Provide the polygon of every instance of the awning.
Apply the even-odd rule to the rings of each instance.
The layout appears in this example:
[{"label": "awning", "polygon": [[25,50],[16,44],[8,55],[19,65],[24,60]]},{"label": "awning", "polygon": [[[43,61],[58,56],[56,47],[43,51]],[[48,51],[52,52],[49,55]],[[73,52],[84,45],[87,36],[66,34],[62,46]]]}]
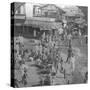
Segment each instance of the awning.
[{"label": "awning", "polygon": [[75,19],[75,23],[80,24],[81,24],[85,23],[85,19],[79,18],[80,19]]},{"label": "awning", "polygon": [[48,21],[44,21],[34,20],[26,20],[25,23],[25,25],[28,25],[34,27],[38,27],[42,30],[48,30],[57,29],[61,28],[62,25],[61,22]]}]

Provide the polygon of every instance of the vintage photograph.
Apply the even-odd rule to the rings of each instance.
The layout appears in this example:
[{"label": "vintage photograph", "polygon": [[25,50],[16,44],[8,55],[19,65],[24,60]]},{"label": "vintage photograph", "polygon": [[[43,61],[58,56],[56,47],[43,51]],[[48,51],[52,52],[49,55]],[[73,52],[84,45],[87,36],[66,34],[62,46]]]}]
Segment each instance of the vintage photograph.
[{"label": "vintage photograph", "polygon": [[44,4],[21,2],[15,2],[11,3],[11,86],[18,88],[24,87],[45,86],[61,85],[76,84],[84,84],[88,83],[88,7],[86,6],[78,6],[54,4]]}]

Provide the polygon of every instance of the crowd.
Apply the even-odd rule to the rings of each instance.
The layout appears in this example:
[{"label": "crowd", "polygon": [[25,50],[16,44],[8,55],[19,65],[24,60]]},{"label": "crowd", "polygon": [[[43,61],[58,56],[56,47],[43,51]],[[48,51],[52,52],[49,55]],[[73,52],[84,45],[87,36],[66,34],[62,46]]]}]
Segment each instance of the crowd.
[{"label": "crowd", "polygon": [[[63,32],[63,28],[62,31],[61,35],[59,31],[59,34],[57,30],[54,35],[42,35],[42,36],[39,43],[32,47],[34,48],[29,49],[25,47],[24,42],[24,38],[20,36],[16,37],[14,37],[14,58],[15,66],[15,70],[20,70],[22,74],[21,75],[21,80],[19,80],[16,78],[15,77],[16,81],[17,81],[21,82],[24,86],[27,85],[27,79],[26,79],[28,75],[27,73],[28,71],[28,67],[30,66],[26,65],[26,62],[32,63],[33,61],[35,64],[39,69],[38,71],[41,76],[40,79],[41,79],[40,84],[40,85],[44,85],[48,84],[49,85],[68,84],[73,83],[72,81],[73,73],[75,69],[75,63],[76,59],[75,57],[75,53],[73,53],[72,47],[71,43],[72,45],[72,35],[71,33],[67,35]],[[66,36],[68,37],[66,38],[68,42],[67,49],[67,54],[65,55],[66,59],[62,56],[62,52],[61,50],[60,43],[63,42]],[[87,72],[85,75],[86,79],[83,81],[87,81]]]},{"label": "crowd", "polygon": [[[21,76],[22,78],[21,80],[24,85],[26,85],[27,81],[26,79],[27,75],[28,66],[24,63],[27,62],[35,62],[35,64],[39,67],[43,67],[39,69],[41,69],[41,71],[45,71],[45,74],[42,75],[46,75],[45,78],[46,78],[45,81],[48,77],[49,84],[55,84],[54,78],[55,80],[56,76],[59,77],[57,76],[58,74],[60,78],[59,72],[60,73],[64,76],[60,77],[65,79],[64,82],[66,83],[72,83],[68,80],[69,81],[65,82],[66,80],[66,72],[72,70],[69,74],[72,75],[73,69],[71,68],[73,68],[71,64],[70,66],[71,62],[70,60],[70,63],[69,60],[65,61],[63,61],[63,57],[60,54],[60,50],[59,52],[58,48],[54,48],[57,46],[55,46],[55,42],[50,43],[54,45],[49,45],[49,43],[44,40],[36,46],[33,48],[36,50],[30,49],[30,50],[24,47],[24,43],[23,42],[20,38],[21,37],[18,37],[14,38],[14,45],[15,43],[14,51],[15,69],[17,70],[21,70],[22,74]],[[68,58],[67,56],[68,60],[71,56],[72,55],[69,55],[69,53],[72,53],[70,52],[72,51],[68,50]],[[69,68],[67,71],[66,64],[68,68]],[[43,80],[44,76],[43,78],[42,76],[42,82]],[[70,47],[68,48],[69,50],[70,48]],[[68,66],[67,64],[69,62]],[[62,83],[64,84],[63,81]],[[70,67],[68,67],[69,65]]]}]

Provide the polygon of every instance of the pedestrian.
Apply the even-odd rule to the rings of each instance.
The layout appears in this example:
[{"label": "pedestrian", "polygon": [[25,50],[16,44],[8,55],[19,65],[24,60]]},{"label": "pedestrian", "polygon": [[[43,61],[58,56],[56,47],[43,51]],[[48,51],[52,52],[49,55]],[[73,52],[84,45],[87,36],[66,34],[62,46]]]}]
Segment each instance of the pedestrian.
[{"label": "pedestrian", "polygon": [[86,72],[85,75],[84,83],[87,83],[88,81],[88,72]]},{"label": "pedestrian", "polygon": [[71,58],[72,68],[73,72],[75,69],[75,60],[76,62],[75,55],[73,53]]},{"label": "pedestrian", "polygon": [[63,60],[61,56],[60,65],[61,65],[60,72],[63,72],[64,68],[63,67]]},{"label": "pedestrian", "polygon": [[27,85],[27,70],[28,69],[24,68],[24,73],[22,77],[22,83],[25,85]]},{"label": "pedestrian", "polygon": [[70,62],[70,60],[72,53],[71,41],[70,39],[69,41],[69,45],[67,58],[66,62]]}]

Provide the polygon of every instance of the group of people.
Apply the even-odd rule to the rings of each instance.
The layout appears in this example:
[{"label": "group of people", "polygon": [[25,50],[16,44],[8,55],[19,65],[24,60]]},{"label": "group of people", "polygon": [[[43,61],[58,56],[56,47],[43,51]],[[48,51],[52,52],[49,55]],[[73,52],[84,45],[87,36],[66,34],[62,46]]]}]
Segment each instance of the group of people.
[{"label": "group of people", "polygon": [[[68,55],[66,56],[67,58],[66,62],[64,59],[63,61],[63,58],[60,54],[61,51],[60,51],[58,47],[57,49],[54,40],[51,44],[51,41],[50,43],[45,41],[46,40],[41,40],[41,44],[40,42],[37,46],[34,47],[35,50],[31,49],[31,50],[26,49],[24,46],[23,42],[20,42],[23,40],[15,39],[16,40],[15,43],[15,51],[14,49],[15,53],[14,52],[15,56],[15,64],[16,68],[20,69],[22,72],[22,82],[25,86],[27,82],[26,78],[27,76],[27,70],[28,66],[26,66],[25,62],[35,62],[36,65],[43,66],[45,70],[47,67],[49,72],[48,75],[50,79],[51,77],[50,84],[53,84],[54,81],[51,79],[55,79],[58,73],[64,74],[62,75],[64,76],[60,78],[64,78],[66,81],[66,72],[71,71],[69,70],[73,70],[69,73],[71,75],[74,70],[75,66],[74,64],[76,63],[72,63],[71,57],[73,58],[73,56],[71,56],[71,55],[72,51],[70,46],[68,49]],[[64,83],[73,83],[70,80],[72,79],[68,80]],[[66,65],[68,63],[67,67],[66,69]],[[49,45],[52,44],[54,45]],[[68,74],[67,75],[68,77]]]}]

